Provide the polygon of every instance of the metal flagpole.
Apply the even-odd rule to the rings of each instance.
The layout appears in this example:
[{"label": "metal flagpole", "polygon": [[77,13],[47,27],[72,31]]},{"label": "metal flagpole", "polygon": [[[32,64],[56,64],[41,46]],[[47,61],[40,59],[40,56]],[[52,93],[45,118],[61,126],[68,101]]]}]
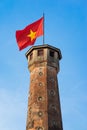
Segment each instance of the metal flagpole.
[{"label": "metal flagpole", "polygon": [[45,42],[45,24],[44,26],[45,22],[44,24],[45,21],[45,17],[43,12],[43,46]]}]

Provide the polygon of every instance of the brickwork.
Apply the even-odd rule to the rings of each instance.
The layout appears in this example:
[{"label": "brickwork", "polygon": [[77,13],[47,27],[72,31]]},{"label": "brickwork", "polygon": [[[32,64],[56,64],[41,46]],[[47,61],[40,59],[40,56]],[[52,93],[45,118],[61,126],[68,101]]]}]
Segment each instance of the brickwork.
[{"label": "brickwork", "polygon": [[62,122],[60,104],[59,94],[57,78],[57,74],[59,71],[59,61],[61,58],[61,54],[60,50],[51,46],[47,45],[43,45],[41,46],[35,46],[30,49],[26,54],[26,56],[28,60],[28,66],[30,73],[30,87],[28,101],[28,108],[27,119],[26,130],[63,130],[62,126]]}]

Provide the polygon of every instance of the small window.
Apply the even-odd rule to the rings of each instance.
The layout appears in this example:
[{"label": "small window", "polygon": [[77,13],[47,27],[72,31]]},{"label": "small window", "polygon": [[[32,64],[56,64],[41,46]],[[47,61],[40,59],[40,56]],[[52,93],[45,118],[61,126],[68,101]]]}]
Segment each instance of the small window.
[{"label": "small window", "polygon": [[49,94],[51,95],[49,96],[54,96],[55,95],[55,91],[54,90],[50,90]]},{"label": "small window", "polygon": [[55,126],[56,125],[56,121],[54,119],[53,121],[53,125]]},{"label": "small window", "polygon": [[33,58],[33,53],[31,53],[30,56],[30,60],[34,59]]},{"label": "small window", "polygon": [[30,113],[32,110],[31,106],[29,109]]},{"label": "small window", "polygon": [[54,57],[54,52],[52,51],[50,51],[50,56],[53,57]]},{"label": "small window", "polygon": [[40,95],[38,98],[38,101],[42,101],[42,97]]},{"label": "small window", "polygon": [[32,128],[34,123],[32,122],[34,121],[30,121],[28,124],[28,128]]},{"label": "small window", "polygon": [[41,88],[43,86],[41,82],[40,81],[39,85]]},{"label": "small window", "polygon": [[38,127],[37,130],[43,130],[43,128],[42,127]]},{"label": "small window", "polygon": [[40,116],[41,118],[43,114],[40,110],[38,113],[39,118]]},{"label": "small window", "polygon": [[34,82],[34,78],[33,80],[32,78],[31,83]]},{"label": "small window", "polygon": [[54,119],[52,122],[53,126],[57,126],[58,125],[56,121]]},{"label": "small window", "polygon": [[56,110],[56,106],[53,104],[52,103],[51,108],[54,110]]},{"label": "small window", "polygon": [[38,50],[38,56],[43,56],[43,50],[41,49],[42,50]]},{"label": "small window", "polygon": [[49,77],[49,81],[55,82],[53,81],[55,81],[53,77]]},{"label": "small window", "polygon": [[41,72],[39,72],[39,75],[42,76],[44,74]]},{"label": "small window", "polygon": [[29,114],[31,114],[32,110],[31,106],[29,109]]}]

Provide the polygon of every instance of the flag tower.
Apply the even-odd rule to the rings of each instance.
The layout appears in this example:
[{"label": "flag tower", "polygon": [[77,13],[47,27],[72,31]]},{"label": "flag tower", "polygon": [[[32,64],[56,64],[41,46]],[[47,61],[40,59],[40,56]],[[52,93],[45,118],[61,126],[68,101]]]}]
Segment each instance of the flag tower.
[{"label": "flag tower", "polygon": [[26,130],[63,130],[62,121],[61,110],[60,101],[58,84],[57,73],[58,73],[60,69],[59,65],[59,61],[60,61],[62,57],[60,49],[57,48],[46,44],[42,44],[44,45],[35,46],[31,47],[26,53],[26,56],[28,60],[28,68],[30,72],[30,87],[28,99],[28,108],[27,117]]}]

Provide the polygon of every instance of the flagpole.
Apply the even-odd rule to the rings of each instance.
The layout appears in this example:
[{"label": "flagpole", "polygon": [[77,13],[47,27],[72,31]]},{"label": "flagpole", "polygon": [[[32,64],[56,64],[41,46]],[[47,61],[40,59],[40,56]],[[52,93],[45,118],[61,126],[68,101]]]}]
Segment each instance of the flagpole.
[{"label": "flagpole", "polygon": [[45,24],[44,26],[45,20],[45,16],[43,12],[43,46],[45,42]]}]

